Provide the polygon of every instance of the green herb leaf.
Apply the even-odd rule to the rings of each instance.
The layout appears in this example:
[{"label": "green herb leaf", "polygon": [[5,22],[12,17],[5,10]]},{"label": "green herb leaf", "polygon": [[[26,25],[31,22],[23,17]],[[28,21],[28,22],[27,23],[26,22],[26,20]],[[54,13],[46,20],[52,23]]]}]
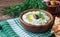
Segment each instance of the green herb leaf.
[{"label": "green herb leaf", "polygon": [[38,18],[43,18],[43,14],[39,13],[38,15],[37,13]]}]

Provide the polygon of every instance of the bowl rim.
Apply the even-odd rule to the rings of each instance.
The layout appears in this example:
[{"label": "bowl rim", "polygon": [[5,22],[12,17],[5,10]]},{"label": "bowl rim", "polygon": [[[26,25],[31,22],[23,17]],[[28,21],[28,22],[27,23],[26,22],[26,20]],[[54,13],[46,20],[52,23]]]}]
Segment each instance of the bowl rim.
[{"label": "bowl rim", "polygon": [[[57,6],[54,6],[48,5],[48,2],[46,2],[46,6],[49,7],[57,7]],[[60,6],[60,4],[60,2],[59,1],[55,1],[53,2],[59,3],[59,5],[58,6]]]},{"label": "bowl rim", "polygon": [[[29,26],[34,26],[38,27],[41,26],[45,26],[49,24],[53,21],[53,17],[52,14],[44,10],[40,9],[29,9],[27,10],[26,10],[21,13],[20,14],[19,18],[20,22],[24,22],[23,23]],[[28,12],[30,11],[42,11],[46,13],[50,18],[49,22],[44,25],[33,25],[29,23],[26,23],[22,18],[23,14],[27,13]],[[28,25],[28,24],[29,24],[30,25]]]}]

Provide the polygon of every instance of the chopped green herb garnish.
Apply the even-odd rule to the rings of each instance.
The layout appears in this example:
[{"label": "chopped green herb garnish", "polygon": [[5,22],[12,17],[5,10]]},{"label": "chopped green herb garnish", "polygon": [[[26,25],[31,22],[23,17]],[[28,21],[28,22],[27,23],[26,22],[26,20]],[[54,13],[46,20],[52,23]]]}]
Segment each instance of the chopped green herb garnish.
[{"label": "chopped green herb garnish", "polygon": [[43,18],[43,14],[39,13],[38,15],[37,13],[38,18]]}]

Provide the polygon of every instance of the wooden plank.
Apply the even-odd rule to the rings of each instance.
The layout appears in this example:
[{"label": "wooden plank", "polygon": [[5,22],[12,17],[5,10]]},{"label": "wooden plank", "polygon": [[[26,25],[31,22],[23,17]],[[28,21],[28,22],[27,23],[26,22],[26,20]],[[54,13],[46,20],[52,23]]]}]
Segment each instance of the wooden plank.
[{"label": "wooden plank", "polygon": [[0,0],[0,21],[8,19],[12,18],[11,17],[7,15],[2,15],[1,12],[3,8],[11,6],[14,4],[18,4],[24,1],[25,0]]},{"label": "wooden plank", "polygon": [[1,7],[6,7],[10,6],[14,4],[18,4],[24,1],[25,0],[0,0],[0,7],[3,6]]}]

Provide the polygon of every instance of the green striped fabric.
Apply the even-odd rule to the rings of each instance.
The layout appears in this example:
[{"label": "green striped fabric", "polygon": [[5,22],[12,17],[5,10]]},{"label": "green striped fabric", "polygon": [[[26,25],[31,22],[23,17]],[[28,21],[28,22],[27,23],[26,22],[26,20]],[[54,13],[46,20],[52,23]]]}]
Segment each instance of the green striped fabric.
[{"label": "green striped fabric", "polygon": [[3,30],[0,30],[0,37],[8,37]]},{"label": "green striped fabric", "polygon": [[6,36],[9,37],[19,37],[13,30],[10,26],[7,21],[2,21],[4,22],[0,22],[0,24],[2,27],[3,28],[2,31],[5,32]]},{"label": "green striped fabric", "polygon": [[12,19],[1,22],[0,23],[3,28],[3,31],[6,33],[7,37],[49,37],[53,34],[51,34],[50,30],[44,33],[33,33],[26,30],[20,25],[22,25],[19,20],[19,18],[14,18],[16,19]]}]

